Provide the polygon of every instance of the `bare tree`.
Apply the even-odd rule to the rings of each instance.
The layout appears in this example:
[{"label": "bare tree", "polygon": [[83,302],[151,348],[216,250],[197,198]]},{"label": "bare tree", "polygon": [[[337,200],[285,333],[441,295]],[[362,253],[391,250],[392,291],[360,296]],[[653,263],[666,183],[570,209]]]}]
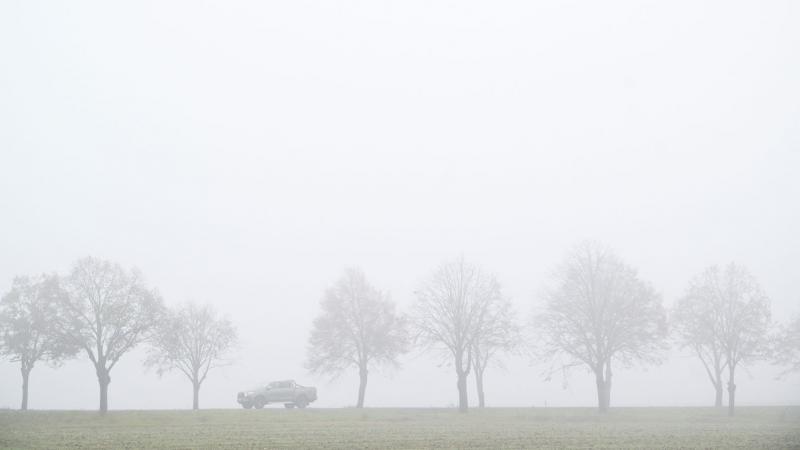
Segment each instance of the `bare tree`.
[{"label": "bare tree", "polygon": [[640,362],[659,362],[666,332],[666,315],[659,296],[649,284],[639,279],[635,271],[605,247],[593,242],[585,242],[575,247],[554,274],[554,286],[546,295],[545,310],[536,316],[535,323],[542,338],[541,344],[545,355],[551,358],[561,355],[566,357],[559,368],[564,371],[575,366],[584,366],[595,374],[599,411],[603,414],[609,410],[612,381],[612,362],[627,366]]},{"label": "bare tree", "polygon": [[715,312],[708,317],[714,322],[708,325],[713,333],[718,334],[717,339],[724,357],[723,367],[728,370],[728,407],[729,415],[734,415],[736,387],[735,380],[735,371],[740,364],[763,358],[767,355],[769,343],[767,334],[771,325],[770,301],[757,281],[744,267],[732,263],[722,269],[716,266],[712,266],[696,277],[692,284],[698,292],[703,294],[697,300],[707,304],[706,308]]},{"label": "bare tree", "polygon": [[163,309],[161,298],[154,290],[147,288],[138,270],[125,271],[118,263],[87,257],[77,261],[63,283],[68,295],[62,299],[58,320],[60,332],[68,344],[78,346],[85,351],[95,368],[100,391],[99,408],[102,413],[108,410],[108,387],[111,380],[110,373],[121,357],[144,340],[158,321]]},{"label": "bare tree", "polygon": [[213,368],[229,364],[228,355],[235,345],[237,340],[236,330],[232,323],[226,318],[219,317],[210,305],[200,306],[193,303],[188,303],[178,308],[167,312],[150,338],[151,347],[145,364],[150,367],[155,367],[159,376],[169,371],[177,369],[191,381],[193,389],[192,410],[199,410],[199,391],[209,372]]},{"label": "bare tree", "polygon": [[481,408],[485,407],[484,374],[487,367],[493,363],[500,364],[499,357],[501,353],[515,350],[520,342],[520,330],[514,319],[515,314],[511,304],[506,298],[496,297],[488,307],[480,321],[480,328],[473,341],[472,351],[474,370],[479,406]]},{"label": "bare tree", "polygon": [[780,332],[777,338],[776,347],[774,353],[775,363],[786,368],[784,374],[791,372],[800,372],[800,315],[798,315],[786,326]]},{"label": "bare tree", "polygon": [[724,371],[727,365],[722,318],[723,318],[725,306],[719,297],[713,279],[709,279],[710,273],[706,272],[692,279],[684,295],[674,306],[671,316],[671,322],[681,347],[691,349],[701,361],[715,390],[715,407],[722,407],[723,403],[724,381]]},{"label": "bare tree", "polygon": [[53,332],[52,319],[56,314],[58,301],[63,292],[60,288],[57,275],[43,275],[35,278],[25,277],[18,277],[14,279],[11,290],[0,299],[0,353],[13,362],[19,362],[22,376],[22,393],[21,410],[28,410],[28,393],[30,373],[38,361],[45,361],[55,365],[63,360],[76,354],[79,349],[62,340]]},{"label": "bare tree", "polygon": [[500,286],[495,277],[484,274],[477,266],[466,263],[463,259],[442,264],[422,287],[416,292],[417,300],[414,309],[416,336],[417,340],[428,347],[443,350],[452,360],[456,373],[460,412],[466,412],[468,408],[467,378],[474,364],[474,349],[483,330],[487,339],[490,334],[490,327],[484,327],[484,322],[491,317],[493,309],[503,301]]},{"label": "bare tree", "polygon": [[321,304],[322,311],[319,316],[315,319],[309,341],[307,368],[313,372],[337,375],[351,367],[358,368],[360,378],[357,403],[358,408],[363,408],[368,378],[369,368],[376,364],[397,365],[396,358],[407,351],[408,339],[406,320],[395,312],[395,306],[386,294],[379,291],[369,284],[361,270],[349,267],[333,287],[327,290]]}]

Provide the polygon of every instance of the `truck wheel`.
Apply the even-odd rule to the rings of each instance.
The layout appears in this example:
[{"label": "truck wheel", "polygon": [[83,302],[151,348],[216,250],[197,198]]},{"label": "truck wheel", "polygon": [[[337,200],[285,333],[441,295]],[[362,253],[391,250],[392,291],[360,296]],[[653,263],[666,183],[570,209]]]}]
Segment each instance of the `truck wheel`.
[{"label": "truck wheel", "polygon": [[265,400],[261,397],[257,397],[254,402],[254,404],[253,404],[256,409],[262,409],[265,405],[266,404]]},{"label": "truck wheel", "polygon": [[299,408],[305,408],[308,404],[308,402],[306,398],[302,396],[299,396],[295,401],[296,406]]},{"label": "truck wheel", "polygon": [[243,408],[247,409],[251,409],[253,406],[253,404],[248,402],[244,402],[246,403],[242,403]]},{"label": "truck wheel", "polygon": [[287,403],[283,406],[287,409],[293,409],[295,406],[295,404],[293,403]]}]

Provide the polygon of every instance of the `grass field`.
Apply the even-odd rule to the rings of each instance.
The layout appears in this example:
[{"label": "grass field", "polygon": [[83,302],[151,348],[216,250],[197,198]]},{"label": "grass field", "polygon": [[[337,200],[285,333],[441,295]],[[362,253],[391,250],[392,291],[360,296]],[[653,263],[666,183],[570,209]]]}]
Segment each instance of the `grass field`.
[{"label": "grass field", "polygon": [[731,448],[800,448],[800,407],[742,407],[735,418],[727,418],[723,411],[704,408],[617,408],[604,417],[587,408],[512,409],[493,408],[460,414],[453,410],[433,409],[294,409],[179,411],[115,411],[102,416],[94,412],[0,411],[0,448],[217,448],[224,447],[269,448],[517,448],[544,447],[661,448],[670,447]]}]

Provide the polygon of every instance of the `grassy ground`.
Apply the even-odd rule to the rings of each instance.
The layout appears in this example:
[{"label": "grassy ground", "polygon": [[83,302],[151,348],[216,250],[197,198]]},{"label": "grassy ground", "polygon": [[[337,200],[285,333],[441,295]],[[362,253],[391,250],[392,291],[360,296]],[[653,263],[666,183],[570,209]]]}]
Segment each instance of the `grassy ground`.
[{"label": "grassy ground", "polygon": [[111,412],[103,416],[93,412],[0,412],[0,448],[217,448],[224,447],[269,448],[513,448],[548,447],[662,448],[669,447],[732,448],[800,448],[800,407],[742,407],[735,418],[726,418],[724,411],[702,408],[619,408],[601,417],[593,409],[574,408],[473,410],[466,414],[437,409],[324,409],[292,410],[276,409],[254,410],[164,411],[127,411]]}]

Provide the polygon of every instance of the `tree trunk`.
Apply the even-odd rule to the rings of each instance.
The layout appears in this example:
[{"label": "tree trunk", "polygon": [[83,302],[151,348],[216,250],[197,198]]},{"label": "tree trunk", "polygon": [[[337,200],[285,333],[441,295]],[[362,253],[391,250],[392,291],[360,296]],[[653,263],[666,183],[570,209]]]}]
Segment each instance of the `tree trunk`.
[{"label": "tree trunk", "polygon": [[728,391],[729,395],[728,402],[728,416],[734,416],[735,398],[736,386],[734,382],[734,378],[735,368],[731,363],[729,366],[729,372]]},{"label": "tree trunk", "polygon": [[722,383],[720,380],[715,386],[716,395],[715,400],[715,407],[720,409],[723,405],[723,388]]},{"label": "tree trunk", "polygon": [[21,370],[22,376],[22,398],[20,410],[25,411],[28,409],[28,395],[29,377],[31,369],[27,367],[23,366]]},{"label": "tree trunk", "polygon": [[193,404],[192,409],[194,410],[198,410],[199,408],[199,398],[200,384],[197,380],[193,380]]},{"label": "tree trunk", "polygon": [[485,402],[483,382],[483,377],[482,368],[478,368],[477,365],[475,369],[476,385],[479,404],[479,408],[485,408]]},{"label": "tree trunk", "polygon": [[606,385],[602,375],[596,375],[596,382],[598,401],[598,411],[601,413],[607,413],[608,409],[606,389]]},{"label": "tree trunk", "polygon": [[108,408],[108,387],[110,383],[111,379],[108,370],[101,366],[96,368],[96,371],[98,379],[100,393],[99,398],[99,411],[103,413],[107,412]]},{"label": "tree trunk", "polygon": [[462,370],[457,369],[457,387],[459,395],[459,405],[458,403],[459,412],[464,412],[464,413],[468,411],[468,404],[467,381],[467,372]]},{"label": "tree trunk", "polygon": [[365,395],[368,378],[368,372],[366,367],[361,367],[359,371],[359,375],[360,379],[358,395],[357,408],[363,408],[364,404]]},{"label": "tree trunk", "polygon": [[599,370],[595,370],[598,401],[598,409],[599,413],[603,414],[607,413],[610,407],[610,396],[612,375],[611,373],[610,364],[606,363],[604,375],[602,366]]}]

